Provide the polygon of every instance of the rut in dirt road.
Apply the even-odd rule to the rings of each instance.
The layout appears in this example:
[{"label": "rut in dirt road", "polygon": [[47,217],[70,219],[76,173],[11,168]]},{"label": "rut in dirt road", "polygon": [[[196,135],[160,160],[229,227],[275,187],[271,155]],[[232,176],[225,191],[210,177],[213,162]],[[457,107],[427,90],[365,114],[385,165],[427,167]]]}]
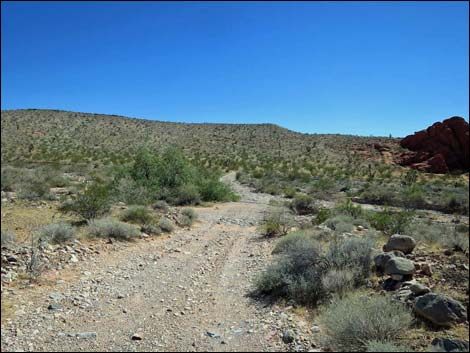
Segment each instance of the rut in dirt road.
[{"label": "rut in dirt road", "polygon": [[[267,306],[250,298],[254,279],[270,263],[273,241],[262,238],[257,232],[257,226],[269,206],[270,195],[256,194],[235,182],[233,173],[224,177],[225,182],[230,183],[241,197],[240,201],[197,209],[199,220],[191,230],[178,230],[167,240],[151,240],[139,242],[113,255],[99,257],[95,262],[79,264],[79,271],[89,274],[74,282],[63,281],[52,288],[38,288],[29,295],[17,297],[19,309],[15,318],[2,331],[2,351],[24,350],[51,351],[263,351],[301,350],[310,344],[305,337],[309,335],[308,324],[293,318],[277,306]],[[280,338],[285,329],[293,330],[299,339],[287,347]],[[55,301],[60,309],[51,312],[47,306]]]}]

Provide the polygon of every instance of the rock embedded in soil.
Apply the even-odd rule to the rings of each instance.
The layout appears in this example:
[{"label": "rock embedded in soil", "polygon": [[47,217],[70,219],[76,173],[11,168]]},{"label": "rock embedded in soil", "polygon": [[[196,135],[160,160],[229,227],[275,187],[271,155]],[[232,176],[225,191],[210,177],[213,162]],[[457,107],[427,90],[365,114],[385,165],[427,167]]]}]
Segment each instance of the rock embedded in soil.
[{"label": "rock embedded in soil", "polygon": [[458,301],[444,295],[433,293],[429,293],[419,297],[416,301],[414,308],[417,315],[426,319],[438,326],[446,327],[450,327],[457,323],[466,322],[467,314],[465,307]]},{"label": "rock embedded in soil", "polygon": [[469,352],[469,342],[464,340],[457,339],[443,338],[435,338],[432,342],[430,351],[435,352]]}]

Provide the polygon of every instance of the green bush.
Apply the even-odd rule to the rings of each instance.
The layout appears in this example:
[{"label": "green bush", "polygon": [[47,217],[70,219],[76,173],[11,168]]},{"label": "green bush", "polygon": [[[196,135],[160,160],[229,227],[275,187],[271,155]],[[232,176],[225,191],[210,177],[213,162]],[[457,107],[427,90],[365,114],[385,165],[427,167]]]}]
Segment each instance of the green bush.
[{"label": "green bush", "polygon": [[348,200],[340,204],[336,207],[335,208],[335,213],[349,216],[355,219],[360,218],[363,214],[362,207],[358,205],[354,205],[350,199],[348,199]]},{"label": "green bush", "polygon": [[402,211],[396,211],[396,212],[385,209],[385,210],[377,212],[370,212],[367,217],[372,226],[376,229],[382,231],[387,235],[398,234],[402,234],[405,232],[406,228],[411,222],[415,213],[406,210]]},{"label": "green bush", "polygon": [[161,218],[158,224],[158,225],[163,232],[171,233],[174,229],[174,226],[172,222],[167,218]]},{"label": "green bush", "polygon": [[169,192],[170,196],[166,198],[169,202],[175,205],[199,205],[201,202],[201,196],[198,189],[196,185],[192,184],[186,184],[178,187]]},{"label": "green bush", "polygon": [[121,219],[122,221],[127,222],[144,224],[151,223],[153,219],[153,218],[148,209],[144,206],[134,205],[135,206],[131,206],[122,214]]},{"label": "green bush", "polygon": [[39,234],[42,239],[49,240],[56,244],[72,241],[75,237],[75,228],[69,224],[65,223],[57,223],[55,224],[51,224],[44,227],[40,230]]},{"label": "green bush", "polygon": [[273,210],[266,215],[259,228],[260,233],[268,237],[281,236],[286,234],[292,226],[292,220],[289,214],[282,210]]},{"label": "green bush", "polygon": [[128,177],[126,177],[116,181],[116,183],[113,188],[113,200],[117,202],[123,202],[127,204],[140,205],[146,205],[150,203],[152,198],[149,190],[142,186],[137,184],[138,183]]},{"label": "green bush", "polygon": [[293,211],[300,215],[304,215],[314,213],[315,209],[315,207],[313,203],[313,199],[311,196],[302,194],[296,194],[291,202],[290,207]]},{"label": "green bush", "polygon": [[106,214],[110,209],[109,191],[107,186],[95,183],[88,187],[85,191],[75,196],[70,200],[63,203],[59,206],[59,211],[63,213],[68,213],[77,215],[86,220],[91,220]]},{"label": "green bush", "polygon": [[139,230],[136,227],[123,222],[121,222],[111,219],[100,219],[91,221],[88,228],[89,234],[96,237],[104,237],[115,238],[119,240],[130,240],[139,236],[140,234]]},{"label": "green bush", "polygon": [[331,217],[331,212],[329,209],[322,207],[320,207],[317,212],[315,220],[315,224],[321,224],[323,223]]},{"label": "green bush", "polygon": [[391,341],[397,338],[408,329],[412,321],[412,316],[403,304],[392,302],[389,298],[381,296],[352,295],[346,298],[336,299],[327,307],[321,311],[320,321],[324,327],[327,335],[327,343],[329,347],[337,351],[363,351],[367,348],[367,343],[372,340],[383,341]]}]

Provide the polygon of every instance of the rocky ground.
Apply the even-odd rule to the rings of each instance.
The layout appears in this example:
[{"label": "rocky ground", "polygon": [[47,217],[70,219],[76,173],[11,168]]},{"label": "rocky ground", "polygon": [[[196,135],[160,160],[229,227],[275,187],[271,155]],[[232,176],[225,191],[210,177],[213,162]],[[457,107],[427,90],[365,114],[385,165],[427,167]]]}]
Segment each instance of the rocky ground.
[{"label": "rocky ground", "polygon": [[[3,300],[11,306],[10,317],[2,320],[1,351],[286,351],[316,351],[315,336],[319,328],[301,317],[293,306],[263,303],[250,297],[255,277],[270,263],[273,241],[261,237],[255,229],[269,207],[272,196],[254,193],[234,181],[234,174],[225,177],[226,182],[231,183],[241,197],[240,201],[196,209],[200,218],[192,229],[179,229],[170,236],[145,238],[129,244],[96,244],[83,253],[93,253],[93,257],[77,255],[63,269],[47,272],[37,285],[21,288],[6,283],[3,289]],[[71,248],[81,254],[81,243]]]}]

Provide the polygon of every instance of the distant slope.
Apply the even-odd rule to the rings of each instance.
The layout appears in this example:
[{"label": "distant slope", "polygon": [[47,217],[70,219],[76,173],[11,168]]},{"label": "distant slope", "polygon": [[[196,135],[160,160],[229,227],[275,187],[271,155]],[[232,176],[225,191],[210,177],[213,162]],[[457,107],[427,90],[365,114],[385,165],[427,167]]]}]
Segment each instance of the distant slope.
[{"label": "distant slope", "polygon": [[117,163],[125,162],[135,149],[144,144],[158,151],[171,144],[179,145],[188,156],[203,159],[229,167],[238,161],[250,161],[276,159],[290,160],[305,159],[320,153],[330,158],[342,158],[351,153],[351,146],[360,146],[360,150],[370,151],[369,157],[381,155],[370,145],[376,143],[387,143],[393,147],[398,146],[398,139],[372,138],[338,135],[303,134],[270,124],[215,124],[177,123],[146,120],[109,115],[70,112],[64,111],[27,109],[29,110],[6,110],[1,112],[1,154],[2,162],[26,161],[43,162],[86,162]]}]

